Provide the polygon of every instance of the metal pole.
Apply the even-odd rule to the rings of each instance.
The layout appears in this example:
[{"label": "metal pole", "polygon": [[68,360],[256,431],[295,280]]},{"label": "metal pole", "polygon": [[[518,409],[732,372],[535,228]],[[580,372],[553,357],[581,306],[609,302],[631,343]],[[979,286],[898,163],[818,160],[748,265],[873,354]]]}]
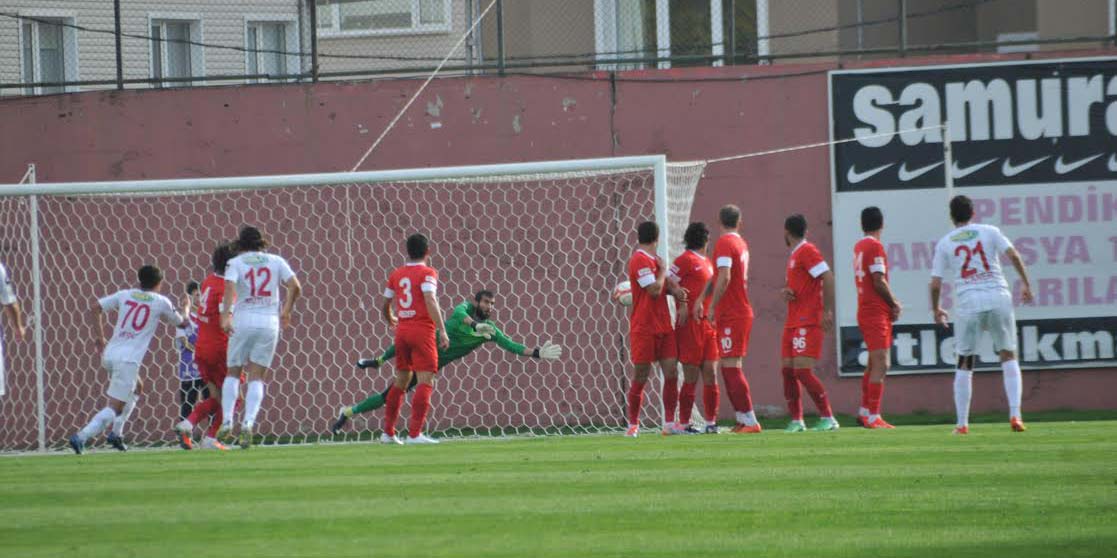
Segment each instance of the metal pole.
[{"label": "metal pole", "polygon": [[[43,334],[41,272],[39,227],[38,216],[38,195],[32,195],[29,200],[30,220],[30,233],[32,264],[32,311],[34,323],[33,338],[35,357],[35,366],[37,401],[36,407],[37,413],[38,451],[46,451],[45,367],[45,358],[43,348]],[[29,164],[27,183],[33,184],[37,182],[35,164]]]},{"label": "metal pole", "polygon": [[501,77],[505,75],[505,65],[506,61],[505,46],[504,23],[503,4],[503,0],[496,0],[496,15],[497,19],[496,24],[497,41],[498,73]]},{"label": "metal pole", "polygon": [[467,71],[467,75],[473,75],[472,67],[474,63],[474,51],[476,44],[476,36],[474,32],[474,26],[475,16],[473,4],[473,0],[466,0],[466,12],[468,19],[469,31],[469,37],[466,42],[466,65],[471,69]]},{"label": "metal pole", "polygon": [[945,174],[944,184],[948,203],[953,198],[954,194],[953,160],[952,153],[952,147],[949,122],[944,122],[942,131],[943,137],[943,147]]},{"label": "metal pole", "polygon": [[123,75],[122,46],[122,32],[121,9],[120,0],[114,0],[113,5],[114,5],[115,37],[116,80],[116,85],[118,90],[124,90]]},{"label": "metal pole", "polygon": [[728,5],[728,20],[729,24],[727,41],[728,49],[727,65],[733,65],[736,61],[736,27],[735,8],[736,0],[729,0]]},{"label": "metal pole", "polygon": [[319,82],[318,48],[318,37],[317,6],[317,0],[308,0],[309,9],[311,54],[311,76],[312,82]]},{"label": "metal pole", "polygon": [[907,44],[907,5],[906,0],[899,0],[899,16],[898,20],[899,34],[899,55],[902,57],[906,56]]}]

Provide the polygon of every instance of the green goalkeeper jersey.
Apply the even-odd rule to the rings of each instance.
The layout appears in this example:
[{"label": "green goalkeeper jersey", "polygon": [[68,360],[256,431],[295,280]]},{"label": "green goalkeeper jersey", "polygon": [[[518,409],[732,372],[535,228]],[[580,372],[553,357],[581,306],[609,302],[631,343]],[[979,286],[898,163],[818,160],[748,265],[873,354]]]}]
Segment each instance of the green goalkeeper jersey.
[{"label": "green goalkeeper jersey", "polygon": [[[456,306],[446,323],[446,328],[450,343],[448,349],[438,349],[438,361],[440,369],[448,364],[469,354],[487,342],[491,341],[496,343],[499,347],[517,355],[522,355],[525,350],[525,346],[509,339],[491,320],[476,320],[493,326],[495,331],[490,340],[476,334],[472,327],[464,322],[466,316],[473,318],[473,304],[467,301]],[[381,357],[381,361],[386,361],[394,357],[396,352],[394,345],[389,347]]]}]

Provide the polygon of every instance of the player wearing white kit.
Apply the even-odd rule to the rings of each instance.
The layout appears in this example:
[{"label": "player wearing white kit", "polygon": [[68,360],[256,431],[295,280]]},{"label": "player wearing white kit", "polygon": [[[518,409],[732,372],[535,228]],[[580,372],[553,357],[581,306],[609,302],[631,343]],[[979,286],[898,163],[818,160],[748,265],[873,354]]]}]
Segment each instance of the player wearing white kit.
[{"label": "player wearing white kit", "polygon": [[1021,417],[1021,403],[1022,383],[1020,367],[1016,358],[1017,336],[1012,296],[1000,265],[1000,255],[1007,256],[1020,276],[1023,286],[1021,297],[1024,303],[1032,303],[1033,295],[1024,263],[1012,244],[996,226],[970,223],[974,212],[972,199],[959,195],[950,200],[950,213],[956,228],[937,242],[935,250],[930,289],[935,321],[946,328],[949,315],[940,305],[942,280],[949,273],[953,279],[956,313],[954,321],[954,340],[958,361],[954,384],[954,393],[957,415],[956,434],[968,434],[968,419],[972,387],[972,376],[978,341],[983,330],[989,332],[1001,362],[1005,392],[1009,405],[1010,424],[1013,431],[1022,432],[1026,430]]},{"label": "player wearing white kit", "polygon": [[[24,340],[26,330],[21,309],[11,284],[10,278],[5,267],[0,263],[0,306],[8,317],[18,340]],[[0,333],[0,397],[6,394],[5,373],[5,365],[3,351],[3,335]]]},{"label": "player wearing white kit", "polygon": [[[129,405],[133,407],[140,366],[146,354],[158,323],[163,322],[178,328],[187,327],[190,323],[175,308],[171,301],[160,294],[163,278],[162,272],[156,266],[144,265],[138,272],[140,288],[125,289],[100,299],[93,307],[92,312],[97,321],[96,329],[98,345],[103,347],[102,366],[109,375],[108,398],[107,406],[97,413],[89,423],[70,438],[69,443],[75,453],[82,454],[86,441],[102,432],[111,422],[117,430],[130,410],[125,408]],[[103,333],[105,311],[117,311],[117,316],[111,339],[106,346]],[[109,443],[121,450],[126,449],[118,433],[112,431],[108,438]],[[188,299],[184,309],[189,314],[190,304]]]},{"label": "player wearing white kit", "polygon": [[[240,231],[235,247],[240,254],[227,263],[225,275],[225,288],[220,320],[222,329],[230,334],[227,356],[227,374],[222,387],[222,402],[223,422],[218,435],[223,435],[232,429],[236,399],[240,384],[240,377],[243,367],[248,379],[245,401],[245,414],[238,440],[239,445],[246,449],[251,446],[254,426],[264,395],[264,382],[267,369],[271,367],[279,337],[279,330],[290,325],[292,309],[301,292],[301,285],[287,262],[280,256],[264,252],[268,244],[258,229],[246,225]],[[279,285],[287,288],[287,296],[280,309]],[[233,317],[234,300],[236,307]]]}]

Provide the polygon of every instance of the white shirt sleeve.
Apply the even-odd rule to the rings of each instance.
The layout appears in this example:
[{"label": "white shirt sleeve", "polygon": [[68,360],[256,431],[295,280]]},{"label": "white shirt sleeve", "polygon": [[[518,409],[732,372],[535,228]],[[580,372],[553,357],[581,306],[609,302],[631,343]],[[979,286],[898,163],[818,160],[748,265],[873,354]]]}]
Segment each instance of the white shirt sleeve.
[{"label": "white shirt sleeve", "polygon": [[822,261],[812,267],[809,271],[810,275],[814,278],[817,278],[823,274],[830,270],[830,269],[826,262]]},{"label": "white shirt sleeve", "polygon": [[437,278],[433,275],[427,275],[424,279],[421,285],[421,291],[425,293],[437,293]]},{"label": "white shirt sleeve", "polygon": [[387,299],[391,299],[395,297],[395,293],[394,289],[386,288],[383,294],[383,296]]},{"label": "white shirt sleeve", "polygon": [[15,304],[17,301],[14,290],[11,284],[10,278],[5,267],[0,263],[0,305],[8,305]]},{"label": "white shirt sleeve", "polygon": [[124,291],[119,291],[117,292],[97,300],[103,311],[115,310],[119,308],[121,295]]},{"label": "white shirt sleeve", "polygon": [[679,282],[681,278],[678,273],[679,269],[678,265],[673,264],[668,271],[668,277],[674,281]]},{"label": "white shirt sleeve", "polygon": [[932,277],[943,278],[949,266],[949,257],[946,251],[944,240],[941,239],[936,245],[933,258],[931,275]]},{"label": "white shirt sleeve", "polygon": [[276,257],[279,261],[279,278],[281,283],[285,283],[295,276],[295,274],[293,270],[285,259],[281,257]]},{"label": "white shirt sleeve", "polygon": [[732,258],[726,256],[722,256],[717,258],[716,263],[716,267],[721,268],[732,268]]},{"label": "white shirt sleeve", "polygon": [[240,262],[238,257],[228,262],[223,279],[227,281],[238,282],[240,275]]},{"label": "white shirt sleeve", "polygon": [[651,268],[640,268],[637,272],[637,283],[641,288],[645,288],[656,282],[656,277]]},{"label": "white shirt sleeve", "polygon": [[884,257],[875,257],[869,266],[870,273],[886,273],[886,266]]},{"label": "white shirt sleeve", "polygon": [[[184,322],[184,318],[182,316],[174,307],[173,303],[167,298],[163,297],[161,301],[162,310],[160,318],[166,323],[174,326],[177,328]],[[189,330],[186,328],[182,328],[182,329],[185,333]]]},{"label": "white shirt sleeve", "polygon": [[1003,254],[1013,247],[1012,243],[1003,233],[1000,229],[994,227],[992,231],[994,237],[994,241],[996,245],[996,254]]}]

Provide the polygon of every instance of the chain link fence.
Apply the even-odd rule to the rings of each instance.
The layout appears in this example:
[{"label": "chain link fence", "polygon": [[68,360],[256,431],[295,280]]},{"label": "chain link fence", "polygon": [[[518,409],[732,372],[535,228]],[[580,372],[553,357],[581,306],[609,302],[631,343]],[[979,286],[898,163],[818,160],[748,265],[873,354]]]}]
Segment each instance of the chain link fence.
[{"label": "chain link fence", "polygon": [[828,2],[795,2],[774,0],[287,0],[0,0],[0,95],[36,95],[102,89],[151,88],[350,79],[427,74],[444,62],[445,74],[605,71],[827,60],[856,60],[946,52],[1013,52],[1112,46],[1115,39],[1115,14],[1111,0],[1060,2],[1041,0],[836,0]]}]

